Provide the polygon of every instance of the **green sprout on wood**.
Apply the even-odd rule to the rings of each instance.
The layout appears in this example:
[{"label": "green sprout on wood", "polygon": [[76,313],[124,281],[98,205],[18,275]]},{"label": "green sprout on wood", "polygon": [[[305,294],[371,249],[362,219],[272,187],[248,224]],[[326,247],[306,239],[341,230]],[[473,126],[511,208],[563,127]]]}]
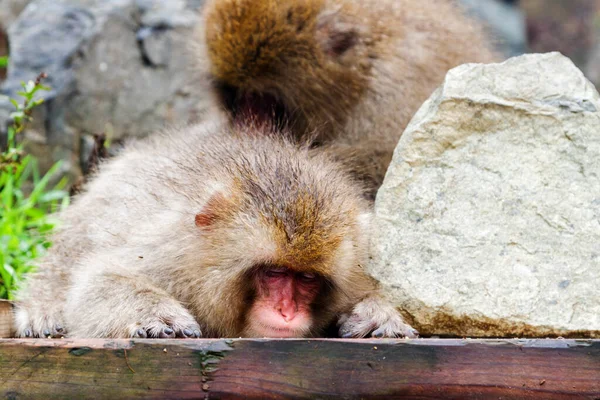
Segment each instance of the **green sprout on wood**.
[{"label": "green sprout on wood", "polygon": [[50,90],[40,82],[47,76],[41,73],[36,80],[22,83],[23,90],[16,93],[24,99],[21,103],[14,99],[9,99],[16,110],[11,115],[13,122],[8,128],[6,149],[0,153],[0,298],[13,299],[14,294],[24,275],[32,271],[34,260],[43,254],[51,245],[47,237],[55,227],[57,222],[52,213],[67,206],[69,201],[68,193],[64,190],[67,182],[65,178],[49,189],[51,179],[60,171],[61,162],[56,163],[44,176],[39,173],[37,160],[24,152],[23,145],[17,140],[30,120],[33,109],[41,104],[43,99],[33,99],[39,90]]}]

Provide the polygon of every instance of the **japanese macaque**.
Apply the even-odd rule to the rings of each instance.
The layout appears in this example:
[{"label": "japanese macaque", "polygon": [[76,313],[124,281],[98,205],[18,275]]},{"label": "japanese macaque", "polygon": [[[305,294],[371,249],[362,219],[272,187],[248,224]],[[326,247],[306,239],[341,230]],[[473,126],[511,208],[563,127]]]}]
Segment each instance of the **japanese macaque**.
[{"label": "japanese macaque", "polygon": [[372,198],[382,181],[396,145],[407,124],[418,108],[442,82],[449,68],[468,62],[489,62],[496,58],[488,46],[483,30],[465,16],[454,2],[447,0],[208,0],[195,40],[200,66],[212,81],[217,99],[236,124],[251,120],[272,120],[277,126],[290,128],[297,137],[313,136],[315,146],[320,146],[345,165],[346,169],[367,184]]},{"label": "japanese macaque", "polygon": [[208,121],[202,125],[156,135],[127,148],[119,156],[101,165],[99,173],[61,216],[62,226],[53,238],[53,246],[20,292],[16,306],[17,337],[67,336],[72,337],[308,337],[321,335],[328,327],[337,323],[341,337],[414,337],[417,333],[404,322],[398,311],[381,297],[375,281],[363,272],[370,214],[368,203],[362,198],[360,186],[324,154],[312,154],[307,146],[299,147],[267,128],[249,125],[233,129]]}]

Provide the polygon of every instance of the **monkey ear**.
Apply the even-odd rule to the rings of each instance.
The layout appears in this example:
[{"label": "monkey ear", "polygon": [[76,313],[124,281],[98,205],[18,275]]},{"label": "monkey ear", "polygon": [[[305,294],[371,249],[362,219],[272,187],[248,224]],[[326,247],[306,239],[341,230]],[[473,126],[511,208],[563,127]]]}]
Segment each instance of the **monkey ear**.
[{"label": "monkey ear", "polygon": [[349,22],[343,20],[343,15],[337,10],[329,10],[321,13],[317,18],[316,37],[324,52],[332,57],[336,58],[341,56],[356,45],[359,40],[359,33],[357,28]]},{"label": "monkey ear", "polygon": [[205,204],[200,212],[195,215],[195,223],[197,227],[204,229],[210,229],[214,224],[230,215],[231,207],[231,203],[229,199],[227,199],[223,193],[219,192],[213,194],[206,204]]}]

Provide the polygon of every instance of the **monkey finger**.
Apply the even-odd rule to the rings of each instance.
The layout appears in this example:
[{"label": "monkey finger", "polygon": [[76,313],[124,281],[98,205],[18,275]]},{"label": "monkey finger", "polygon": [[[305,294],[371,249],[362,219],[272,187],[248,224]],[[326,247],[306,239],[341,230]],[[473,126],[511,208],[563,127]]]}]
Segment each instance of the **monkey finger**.
[{"label": "monkey finger", "polygon": [[31,336],[37,337],[50,339],[48,338],[61,338],[65,336],[66,332],[62,324],[58,323],[51,327],[48,326],[43,328],[39,334],[35,334]]},{"label": "monkey finger", "polygon": [[202,337],[202,334],[198,326],[193,327],[195,326],[191,327],[190,327],[177,331],[177,337],[184,338],[198,338]]},{"label": "monkey finger", "polygon": [[[51,328],[50,327],[46,328],[42,331],[42,335],[40,337],[49,339],[52,338],[52,339],[57,338],[61,338],[65,336],[64,328],[59,324]],[[56,329],[57,327],[61,329],[60,330]]]},{"label": "monkey finger", "polygon": [[148,336],[148,335],[145,329],[140,328],[139,330],[138,328],[133,337],[136,338],[147,338]]},{"label": "monkey finger", "polygon": [[371,333],[371,336],[375,338],[391,338],[400,337],[414,339],[412,338],[417,338],[419,334],[417,330],[407,325],[405,325],[399,329],[392,332],[388,326],[383,325]]},{"label": "monkey finger", "polygon": [[371,336],[375,338],[383,338],[385,333],[383,328],[379,327],[381,328],[379,328],[372,332]]},{"label": "monkey finger", "polygon": [[168,327],[163,328],[159,335],[160,338],[175,338],[176,336],[175,332],[172,328],[167,326]]},{"label": "monkey finger", "polygon": [[61,338],[65,336],[67,332],[63,325],[59,323],[55,324],[51,332],[52,337],[55,338]]},{"label": "monkey finger", "polygon": [[175,331],[170,327],[166,325],[161,326],[148,328],[146,327],[138,328],[133,335],[134,338],[175,338]]},{"label": "monkey finger", "polygon": [[408,333],[405,333],[405,337],[410,338],[416,338],[419,336],[419,332],[415,329],[413,328],[409,328]]}]

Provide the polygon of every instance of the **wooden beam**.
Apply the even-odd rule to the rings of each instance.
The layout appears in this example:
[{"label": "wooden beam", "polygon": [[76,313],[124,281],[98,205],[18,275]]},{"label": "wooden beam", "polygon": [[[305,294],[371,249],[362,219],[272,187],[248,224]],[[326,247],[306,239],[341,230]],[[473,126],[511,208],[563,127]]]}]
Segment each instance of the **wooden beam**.
[{"label": "wooden beam", "polygon": [[38,398],[53,399],[76,398],[224,398],[228,399],[259,398],[263,399],[306,398],[390,399],[400,397],[418,399],[448,398],[495,399],[600,399],[600,341],[586,340],[465,340],[443,339],[389,340],[209,340],[75,340],[0,339],[0,398]]},{"label": "wooden beam", "polygon": [[9,302],[4,300],[0,300],[0,338],[7,338],[12,337],[13,331],[13,321],[12,304]]}]

